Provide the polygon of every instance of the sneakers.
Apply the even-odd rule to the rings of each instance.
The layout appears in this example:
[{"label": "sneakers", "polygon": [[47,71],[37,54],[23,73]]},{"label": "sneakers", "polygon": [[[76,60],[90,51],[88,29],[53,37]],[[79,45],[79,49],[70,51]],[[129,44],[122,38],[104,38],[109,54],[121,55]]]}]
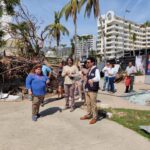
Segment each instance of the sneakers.
[{"label": "sneakers", "polygon": [[37,115],[33,115],[32,117],[32,121],[37,121],[38,116]]},{"label": "sneakers", "polygon": [[39,112],[37,115],[37,118],[40,118],[41,116],[41,114]]},{"label": "sneakers", "polygon": [[75,109],[73,106],[70,110],[70,112],[73,112]]},{"label": "sneakers", "polygon": [[61,109],[64,110],[66,110],[70,108],[69,106],[65,106]]}]

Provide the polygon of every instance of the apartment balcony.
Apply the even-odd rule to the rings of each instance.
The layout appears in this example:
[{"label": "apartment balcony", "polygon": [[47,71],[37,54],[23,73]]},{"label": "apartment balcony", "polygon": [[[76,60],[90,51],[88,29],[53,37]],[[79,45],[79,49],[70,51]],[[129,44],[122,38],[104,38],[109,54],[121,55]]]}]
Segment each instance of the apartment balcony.
[{"label": "apartment balcony", "polygon": [[107,48],[106,50],[106,54],[113,54],[117,52],[115,50],[107,51]]}]

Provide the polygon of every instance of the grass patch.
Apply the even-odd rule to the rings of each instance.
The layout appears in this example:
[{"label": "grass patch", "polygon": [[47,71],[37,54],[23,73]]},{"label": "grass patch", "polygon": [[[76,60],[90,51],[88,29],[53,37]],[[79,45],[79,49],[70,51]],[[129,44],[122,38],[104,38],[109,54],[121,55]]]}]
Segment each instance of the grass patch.
[{"label": "grass patch", "polygon": [[107,112],[111,112],[113,115],[111,119],[109,120],[112,120],[126,127],[135,131],[143,136],[148,138],[149,140],[150,138],[150,134],[147,133],[139,128],[140,125],[150,125],[150,111],[139,110],[123,109],[107,109]]}]

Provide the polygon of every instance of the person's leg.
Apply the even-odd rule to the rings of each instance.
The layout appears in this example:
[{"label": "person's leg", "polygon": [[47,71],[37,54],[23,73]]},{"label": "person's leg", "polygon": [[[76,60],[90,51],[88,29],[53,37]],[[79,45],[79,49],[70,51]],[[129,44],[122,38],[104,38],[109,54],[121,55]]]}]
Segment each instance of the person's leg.
[{"label": "person's leg", "polygon": [[102,91],[103,90],[104,92],[106,85],[106,77],[104,77],[104,82]]},{"label": "person's leg", "polygon": [[131,76],[130,79],[131,79],[130,88],[130,92],[133,91],[134,78],[134,76]]},{"label": "person's leg", "polygon": [[78,84],[79,97],[79,101],[82,101],[82,82],[81,81],[82,80],[78,81],[77,86]]},{"label": "person's leg", "polygon": [[82,119],[80,120],[90,119],[92,117],[92,113],[91,104],[90,96],[89,92],[85,92],[85,96],[87,108],[87,114],[79,119]]},{"label": "person's leg", "polygon": [[112,91],[112,77],[110,77],[109,80],[109,91],[113,92]]},{"label": "person's leg", "polygon": [[39,97],[37,97],[33,96],[32,107],[32,120],[35,121],[37,120],[37,114],[39,113],[40,101]]},{"label": "person's leg", "polygon": [[70,86],[66,84],[64,86],[65,94],[65,98],[66,102],[65,106],[66,108],[69,107],[69,90]]},{"label": "person's leg", "polygon": [[114,81],[115,81],[115,77],[112,77],[111,81],[112,79],[112,84],[111,82],[112,86],[112,91],[114,94],[115,90]]},{"label": "person's leg", "polygon": [[111,83],[110,80],[111,80],[109,76],[108,79],[108,90],[106,91],[110,91],[111,87]]},{"label": "person's leg", "polygon": [[71,84],[73,85],[70,85],[69,92],[71,99],[71,109],[73,110],[75,107],[74,96],[75,88],[75,84]]},{"label": "person's leg", "polygon": [[129,86],[126,86],[125,93],[128,93],[129,91]]},{"label": "person's leg", "polygon": [[97,107],[96,103],[97,93],[95,92],[90,92],[91,108],[92,110],[92,115],[94,119],[97,119]]},{"label": "person's leg", "polygon": [[106,77],[106,84],[105,88],[108,92],[109,86],[109,79],[110,78]]}]

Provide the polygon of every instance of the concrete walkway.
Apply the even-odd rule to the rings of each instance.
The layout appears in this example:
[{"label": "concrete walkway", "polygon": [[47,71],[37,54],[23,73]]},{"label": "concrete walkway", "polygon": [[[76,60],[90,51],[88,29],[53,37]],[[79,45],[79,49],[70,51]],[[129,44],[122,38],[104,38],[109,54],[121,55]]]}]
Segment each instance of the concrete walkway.
[{"label": "concrete walkway", "polygon": [[4,103],[0,103],[0,150],[85,150],[145,150],[149,150],[150,146],[150,141],[138,134],[114,122],[104,119],[98,122],[94,125],[89,125],[87,121],[80,121],[80,117],[86,112],[80,109],[76,109],[74,112],[70,113],[69,110],[61,111],[60,107],[64,105],[64,101],[63,100],[59,101],[56,101],[49,103],[44,107],[41,110],[44,117],[40,118],[37,122],[31,122],[31,102],[27,101],[11,103],[8,102]]}]

